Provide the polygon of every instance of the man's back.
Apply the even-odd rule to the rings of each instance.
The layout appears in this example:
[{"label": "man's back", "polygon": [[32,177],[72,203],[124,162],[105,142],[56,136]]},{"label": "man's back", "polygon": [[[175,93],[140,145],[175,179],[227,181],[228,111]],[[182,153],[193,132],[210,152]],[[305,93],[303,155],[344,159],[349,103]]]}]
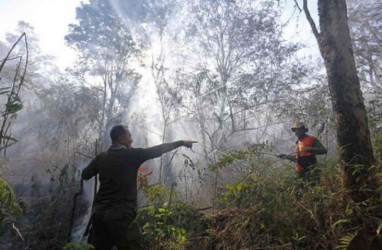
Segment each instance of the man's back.
[{"label": "man's back", "polygon": [[111,204],[116,205],[126,205],[132,208],[136,208],[137,187],[136,182],[138,169],[144,160],[139,157],[139,154],[134,154],[135,149],[128,149],[123,148],[115,150],[109,150],[101,154],[97,158],[97,164],[99,176],[100,186],[95,203],[97,208],[101,208],[104,206],[109,207]]},{"label": "man's back", "polygon": [[82,172],[82,178],[86,180],[91,178],[99,173],[100,186],[95,201],[95,209],[103,209],[118,206],[122,206],[135,209],[137,204],[137,172],[141,164],[147,160],[158,157],[164,153],[172,150],[184,144],[183,140],[171,143],[167,143],[148,148],[128,148],[118,145],[113,145],[106,151],[98,155]]}]

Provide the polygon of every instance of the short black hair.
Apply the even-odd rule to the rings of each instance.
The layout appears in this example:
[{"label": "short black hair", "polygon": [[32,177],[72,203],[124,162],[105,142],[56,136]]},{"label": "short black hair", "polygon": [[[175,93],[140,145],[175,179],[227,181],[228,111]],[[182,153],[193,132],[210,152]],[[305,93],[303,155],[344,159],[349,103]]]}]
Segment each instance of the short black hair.
[{"label": "short black hair", "polygon": [[127,130],[127,126],[121,125],[115,125],[110,131],[110,137],[113,143],[118,141],[119,137],[126,134],[128,129]]},{"label": "short black hair", "polygon": [[299,128],[292,128],[290,129],[294,132],[299,129],[302,128],[306,131],[304,132],[308,132],[309,129],[304,126],[303,126]]}]

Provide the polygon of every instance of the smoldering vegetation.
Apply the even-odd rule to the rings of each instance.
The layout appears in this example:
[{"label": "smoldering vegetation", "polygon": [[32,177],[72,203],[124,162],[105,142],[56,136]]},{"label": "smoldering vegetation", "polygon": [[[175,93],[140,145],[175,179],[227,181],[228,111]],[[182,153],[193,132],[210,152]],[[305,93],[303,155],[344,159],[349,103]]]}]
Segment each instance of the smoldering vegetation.
[{"label": "smoldering vegetation", "polygon": [[[193,150],[180,149],[144,164],[139,174],[139,223],[149,249],[347,249],[363,229],[374,230],[373,242],[381,242],[381,200],[374,197],[362,204],[351,201],[341,184],[337,146],[335,140],[335,125],[323,62],[318,55],[306,55],[306,45],[285,39],[292,28],[302,22],[302,14],[288,2],[267,0],[209,1],[147,0],[142,1],[91,0],[77,7],[75,23],[70,24],[65,40],[77,53],[78,60],[63,72],[58,69],[52,56],[44,54],[39,46],[38,37],[31,25],[21,20],[16,31],[10,32],[0,44],[0,92],[2,119],[0,135],[0,198],[0,249],[89,249],[84,236],[94,193],[94,183],[87,183],[81,193],[80,172],[96,154],[106,149],[110,143],[108,132],[114,124],[127,124],[132,134],[134,147],[145,147],[181,139],[198,140]],[[348,0],[348,14],[357,68],[368,112],[376,163],[372,173],[380,182],[381,170],[381,76],[382,45],[381,4],[377,1],[359,1]],[[329,150],[327,155],[319,158],[320,182],[314,186],[296,182],[293,164],[274,157],[281,153],[293,154],[295,137],[290,128],[295,120],[306,121],[310,133],[318,137]]]}]

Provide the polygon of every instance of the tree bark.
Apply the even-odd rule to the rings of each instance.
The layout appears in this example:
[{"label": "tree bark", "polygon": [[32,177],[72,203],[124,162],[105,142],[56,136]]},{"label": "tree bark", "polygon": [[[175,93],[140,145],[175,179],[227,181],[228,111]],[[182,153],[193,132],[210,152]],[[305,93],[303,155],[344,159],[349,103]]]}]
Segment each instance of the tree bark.
[{"label": "tree bark", "polygon": [[[318,9],[320,28],[320,33],[317,29],[307,7],[307,0],[303,0],[304,6],[304,11],[319,45],[320,52],[324,61],[327,73],[329,87],[334,114],[338,146],[341,148],[340,152],[342,176],[344,185],[351,199],[358,203],[361,211],[364,207],[374,216],[379,216],[381,212],[379,207],[373,207],[372,202],[380,199],[377,182],[375,180],[372,165],[374,161],[369,130],[366,110],[364,104],[359,80],[357,73],[347,18],[347,11],[346,0],[318,0]],[[354,215],[356,224],[360,225],[364,224],[362,230],[358,231],[356,236],[351,242],[348,249],[381,249],[382,243],[376,239],[374,231],[379,226],[373,222],[367,226],[358,216],[358,211]],[[361,214],[361,217],[368,217]]]},{"label": "tree bark", "polygon": [[340,155],[342,162],[343,179],[345,186],[350,190],[356,190],[366,183],[370,166],[374,161],[366,112],[360,87],[360,82],[357,74],[349,29],[347,19],[347,9],[345,0],[318,0],[318,8],[320,28],[320,33],[317,31],[306,7],[306,0],[304,0],[304,9],[317,40],[321,54],[325,64],[335,120],[338,145],[341,149]]}]

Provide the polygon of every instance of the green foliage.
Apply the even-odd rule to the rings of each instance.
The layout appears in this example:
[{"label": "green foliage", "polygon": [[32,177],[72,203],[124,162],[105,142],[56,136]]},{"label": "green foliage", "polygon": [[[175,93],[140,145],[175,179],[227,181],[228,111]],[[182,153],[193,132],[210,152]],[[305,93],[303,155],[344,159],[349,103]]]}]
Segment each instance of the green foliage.
[{"label": "green foliage", "polygon": [[[300,181],[295,178],[291,166],[273,166],[269,163],[257,164],[258,159],[254,158],[246,162],[246,154],[240,155],[236,153],[224,155],[220,161],[228,169],[238,162],[251,167],[246,174],[237,180],[223,185],[217,201],[221,210],[209,217],[209,226],[208,233],[212,243],[219,249],[273,248],[292,249],[345,249],[363,235],[368,230],[377,231],[382,222],[380,195],[373,195],[369,190],[369,199],[359,203],[352,201],[348,194],[341,185],[339,166],[336,160],[330,160],[318,168],[320,180],[317,184]],[[371,243],[378,240],[380,236],[376,235],[366,239]],[[380,176],[382,172],[381,167],[375,167],[376,176]]]},{"label": "green foliage", "polygon": [[10,93],[8,101],[5,106],[5,110],[3,114],[4,115],[13,114],[19,111],[23,108],[23,105],[19,96],[15,93]]},{"label": "green foliage", "polygon": [[70,216],[72,201],[76,185],[72,178],[73,174],[69,165],[54,168],[49,172],[51,175],[51,182],[48,190],[48,185],[39,182],[36,175],[32,177],[32,189],[31,198],[23,200],[23,207],[25,207],[25,212],[16,223],[24,241],[20,241],[20,238],[13,234],[13,231],[7,235],[7,241],[12,243],[13,249],[63,249],[76,249],[80,250],[89,249],[94,249],[89,246],[78,244],[72,244],[66,245],[68,238]]},{"label": "green foliage", "polygon": [[0,228],[2,229],[4,223],[15,220],[17,216],[21,214],[22,210],[19,204],[16,200],[16,197],[12,188],[5,180],[0,177]]},{"label": "green foliage", "polygon": [[[345,249],[352,245],[365,229],[372,229],[378,239],[382,223],[380,211],[382,201],[372,198],[362,203],[357,203],[351,200],[341,185],[337,160],[329,161],[322,165],[319,172],[320,180],[317,184],[300,182],[294,178],[294,170],[288,165],[272,165],[273,161],[264,156],[259,155],[260,151],[252,151],[254,157],[248,157],[250,149],[241,152],[235,151],[232,155],[226,154],[223,159],[234,159],[226,162],[219,172],[229,168],[236,164],[242,164],[249,168],[240,178],[221,185],[217,199],[219,210],[204,215],[196,208],[185,203],[177,201],[171,204],[171,199],[176,200],[170,190],[163,185],[145,185],[144,190],[151,205],[139,209],[137,221],[141,226],[144,238],[150,249],[183,249],[197,241],[199,249],[249,249],[253,248],[306,249]],[[58,218],[68,218],[62,212],[67,201],[64,190],[70,185],[70,169],[67,165],[64,169],[55,168],[50,171],[54,185],[51,195],[55,197],[42,213],[42,218],[52,225],[58,226]],[[35,246],[39,246],[45,249],[63,243],[59,238],[45,238],[52,237],[46,230],[50,225],[40,220],[27,230],[35,233],[23,235]],[[77,250],[94,249],[90,246],[77,243],[64,245],[63,250],[79,249]],[[56,227],[62,237],[65,230]],[[376,165],[376,173],[382,173],[381,168]],[[27,228],[21,228],[22,232],[26,232]],[[43,243],[33,239],[43,239]]]},{"label": "green foliage", "polygon": [[165,186],[158,184],[151,186],[148,191],[149,199],[153,205],[152,205],[139,209],[137,218],[136,220],[142,225],[144,240],[150,245],[151,249],[181,249],[186,243],[188,239],[200,234],[205,231],[204,225],[202,221],[202,215],[196,208],[181,202],[174,203],[173,205],[169,204],[169,198],[170,191]]},{"label": "green foliage", "polygon": [[165,186],[161,184],[156,184],[148,186],[147,192],[148,200],[151,202],[162,205],[168,201],[170,196],[170,190]]},{"label": "green foliage", "polygon": [[69,243],[65,244],[65,245],[62,250],[88,250],[95,249],[95,247],[94,246],[90,244],[80,243]]},{"label": "green foliage", "polygon": [[347,250],[349,247],[351,242],[354,238],[356,235],[356,233],[350,233],[346,235],[344,235],[344,236],[340,238],[339,243],[339,245],[334,249],[343,250]]},{"label": "green foliage", "polygon": [[129,56],[129,53],[135,52],[135,47],[136,45],[131,36],[129,29],[125,27],[123,21],[118,17],[118,13],[113,9],[113,5],[107,1],[91,0],[89,3],[83,4],[77,9],[76,19],[78,20],[78,24],[69,24],[69,33],[65,38],[69,44],[79,50],[79,52],[90,60],[102,57],[104,53],[109,52],[108,57],[109,60],[118,57]]},{"label": "green foliage", "polygon": [[[255,163],[254,161],[255,159],[260,160],[260,161],[264,159],[264,155],[270,155],[267,153],[263,153],[266,152],[271,152],[273,149],[273,145],[270,141],[266,141],[262,143],[247,145],[249,146],[245,149],[230,151],[221,155],[218,160],[217,163],[209,165],[209,168],[213,171],[227,167],[231,165],[236,160],[244,160],[251,163]],[[256,164],[258,163],[257,161]]]},{"label": "green foliage", "polygon": [[382,160],[382,131],[374,130],[374,131],[372,130],[373,135],[372,137],[372,141],[373,151],[376,159],[380,161]]},{"label": "green foliage", "polygon": [[152,242],[156,245],[160,244],[159,245],[163,247],[168,247],[168,243],[176,244],[180,246],[186,242],[186,229],[180,226],[168,223],[168,218],[174,216],[174,213],[172,209],[168,208],[149,206],[149,207],[140,211],[141,215],[145,214],[145,216],[153,219],[152,221],[148,221],[144,224],[143,229],[143,233],[144,237],[147,242]]},{"label": "green foliage", "polygon": [[182,245],[186,241],[185,234],[185,229],[171,224],[167,223],[167,219],[173,215],[172,209],[168,208],[168,203],[170,192],[164,185],[160,184],[155,184],[145,187],[145,190],[149,201],[156,205],[151,205],[140,210],[137,219],[139,221],[143,221],[143,232],[144,238],[147,242],[151,242],[155,246],[166,246],[170,242],[176,245]]}]

